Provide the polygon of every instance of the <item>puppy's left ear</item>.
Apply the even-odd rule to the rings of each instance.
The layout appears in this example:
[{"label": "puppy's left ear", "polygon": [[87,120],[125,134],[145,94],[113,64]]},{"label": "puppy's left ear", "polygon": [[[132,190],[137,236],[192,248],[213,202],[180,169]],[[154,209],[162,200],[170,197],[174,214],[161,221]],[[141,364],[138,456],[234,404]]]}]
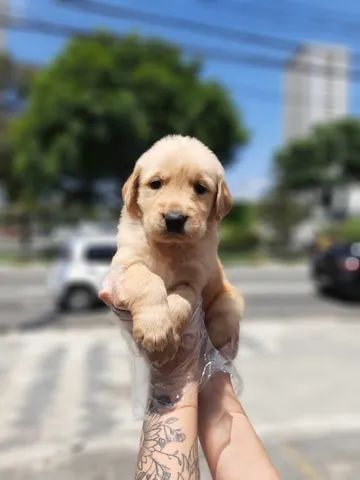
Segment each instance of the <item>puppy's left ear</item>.
[{"label": "puppy's left ear", "polygon": [[230,211],[232,206],[232,197],[230,193],[229,189],[226,183],[222,177],[218,183],[215,204],[215,217],[217,221],[221,221]]},{"label": "puppy's left ear", "polygon": [[137,218],[141,216],[141,212],[139,206],[137,202],[139,185],[140,175],[140,168],[136,166],[134,170],[125,183],[122,188],[122,196],[125,206],[128,211],[130,215]]}]

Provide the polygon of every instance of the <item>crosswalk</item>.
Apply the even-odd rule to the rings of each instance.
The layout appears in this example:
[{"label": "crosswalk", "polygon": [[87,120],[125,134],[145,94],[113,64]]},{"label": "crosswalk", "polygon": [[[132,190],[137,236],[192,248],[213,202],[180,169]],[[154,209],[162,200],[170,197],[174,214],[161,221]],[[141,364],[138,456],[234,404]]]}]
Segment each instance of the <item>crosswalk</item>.
[{"label": "crosswalk", "polygon": [[[86,450],[120,445],[123,450],[135,453],[138,444],[141,421],[134,419],[132,404],[132,388],[138,376],[131,370],[128,349],[117,327],[99,327],[35,330],[24,332],[15,332],[0,336],[0,479],[3,469],[21,462],[27,463],[37,458],[54,457],[86,444]],[[313,320],[305,323],[299,317],[299,321],[286,322],[271,320],[244,322],[242,327],[240,349],[236,362],[245,384],[243,396],[261,435],[307,429],[311,425],[318,425],[318,430],[323,431],[329,419],[338,428],[348,428],[349,423],[359,425],[358,410],[351,397],[346,396],[344,371],[354,379],[357,366],[352,360],[358,351],[360,325],[352,322],[340,323],[334,319]],[[311,391],[317,391],[320,399],[335,383],[338,390],[344,393],[343,403],[336,402],[326,411],[318,413]],[[304,399],[299,378],[306,378],[311,393],[306,412],[300,415]],[[343,365],[336,374],[333,365],[333,377],[326,387],[328,366],[333,358],[342,359]],[[267,416],[261,401],[264,390],[272,407]],[[278,389],[269,388],[267,382],[270,377],[276,384]],[[351,420],[344,416],[344,412],[351,412]],[[281,398],[284,404],[280,409]]]},{"label": "crosswalk", "polygon": [[[131,385],[134,381],[129,364],[127,347],[119,331],[115,328],[104,328],[34,331],[26,334],[14,333],[0,337],[0,467],[2,455],[6,455],[13,451],[64,445],[103,440],[109,442],[123,437],[124,427],[136,433],[139,423],[134,421],[131,399]],[[240,355],[245,358],[265,352],[272,353],[273,343],[255,335],[244,334]]]},{"label": "crosswalk", "polygon": [[0,337],[0,457],[11,450],[44,445],[62,445],[119,435],[119,429],[128,423],[132,416],[130,400],[130,370],[128,366],[126,348],[119,333],[115,329],[102,329],[16,334]]}]

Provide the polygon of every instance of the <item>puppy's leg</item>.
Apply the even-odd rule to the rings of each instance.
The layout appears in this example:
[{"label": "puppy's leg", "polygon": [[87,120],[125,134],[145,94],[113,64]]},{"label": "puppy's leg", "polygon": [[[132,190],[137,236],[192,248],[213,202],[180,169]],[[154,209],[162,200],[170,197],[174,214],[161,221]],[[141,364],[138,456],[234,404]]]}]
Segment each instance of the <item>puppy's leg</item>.
[{"label": "puppy's leg", "polygon": [[173,356],[176,352],[179,342],[179,337],[173,327],[168,306],[166,289],[163,280],[157,275],[153,273],[143,263],[133,263],[124,270],[121,281],[115,290],[115,297],[114,302],[115,306],[125,308],[131,312],[133,321],[133,335],[135,340],[142,343],[145,349],[149,352],[162,352],[162,360],[165,361]]},{"label": "puppy's leg", "polygon": [[211,341],[216,348],[220,348],[225,345],[233,342],[237,343],[239,336],[239,326],[243,311],[244,305],[242,297],[238,294],[233,286],[226,283],[206,312],[206,325]]},{"label": "puppy's leg", "polygon": [[211,341],[216,348],[220,348],[225,345],[230,344],[236,345],[239,337],[239,325],[244,309],[244,302],[242,297],[231,284],[227,281],[220,261],[218,261],[218,265],[216,269],[203,292],[206,325]]},{"label": "puppy's leg", "polygon": [[172,324],[176,332],[180,335],[193,314],[196,303],[200,296],[196,291],[194,287],[186,283],[179,283],[168,292],[168,302]]}]

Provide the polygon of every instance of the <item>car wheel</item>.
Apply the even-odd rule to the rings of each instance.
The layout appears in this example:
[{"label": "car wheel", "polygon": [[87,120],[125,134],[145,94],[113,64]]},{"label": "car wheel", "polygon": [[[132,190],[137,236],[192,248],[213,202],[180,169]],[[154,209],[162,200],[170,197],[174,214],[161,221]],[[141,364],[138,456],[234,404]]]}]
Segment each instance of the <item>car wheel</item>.
[{"label": "car wheel", "polygon": [[74,287],[69,289],[61,303],[61,309],[71,311],[82,311],[90,309],[94,305],[95,297],[93,293],[89,288],[85,287]]}]

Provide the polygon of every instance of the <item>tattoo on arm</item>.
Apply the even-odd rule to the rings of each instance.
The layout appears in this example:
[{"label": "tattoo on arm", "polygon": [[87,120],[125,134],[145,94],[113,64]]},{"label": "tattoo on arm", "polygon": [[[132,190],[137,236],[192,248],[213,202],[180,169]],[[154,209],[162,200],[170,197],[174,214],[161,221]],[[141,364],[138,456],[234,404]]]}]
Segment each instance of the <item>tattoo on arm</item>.
[{"label": "tattoo on arm", "polygon": [[138,458],[136,480],[199,480],[198,446],[196,437],[188,453],[179,452],[179,446],[176,445],[182,443],[186,440],[186,435],[182,432],[181,428],[176,428],[176,424],[179,420],[175,416],[164,419],[157,413],[151,413],[144,419],[143,430],[141,440],[141,447]]}]

